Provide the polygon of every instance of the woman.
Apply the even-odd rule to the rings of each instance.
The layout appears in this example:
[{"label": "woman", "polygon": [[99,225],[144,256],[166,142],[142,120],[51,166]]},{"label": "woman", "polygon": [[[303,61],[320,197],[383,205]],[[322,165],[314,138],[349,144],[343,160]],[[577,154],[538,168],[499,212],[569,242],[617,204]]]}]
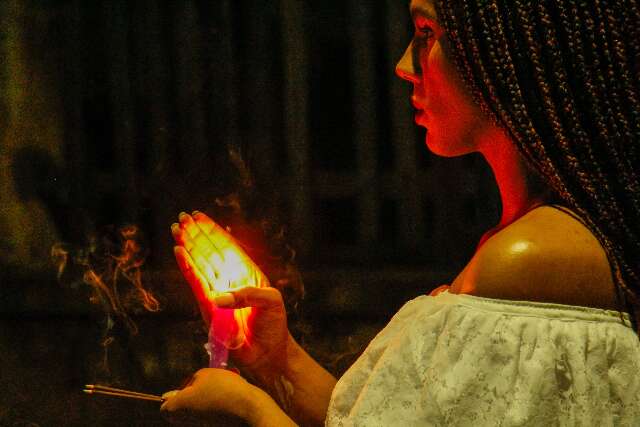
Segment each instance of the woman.
[{"label": "woman", "polygon": [[[502,216],[498,225],[484,235],[473,258],[451,285],[406,303],[338,383],[297,345],[287,332],[282,299],[273,288],[247,288],[217,298],[215,304],[227,307],[256,307],[251,327],[258,331],[251,346],[243,346],[232,353],[242,374],[250,377],[260,388],[227,371],[214,369],[199,371],[190,387],[170,394],[162,409],[170,413],[211,414],[225,412],[241,416],[254,425],[322,424],[333,425],[637,425],[640,419],[640,350],[634,309],[640,289],[640,101],[640,6],[637,1],[461,1],[411,0],[410,8],[416,32],[397,68],[397,75],[412,83],[417,124],[428,128],[427,145],[434,153],[448,157],[479,151],[491,166],[501,193]],[[177,259],[193,288],[200,286],[191,256],[197,246],[183,230],[193,220],[204,232],[215,233],[213,222],[201,214],[183,215],[173,234],[178,242]]]}]

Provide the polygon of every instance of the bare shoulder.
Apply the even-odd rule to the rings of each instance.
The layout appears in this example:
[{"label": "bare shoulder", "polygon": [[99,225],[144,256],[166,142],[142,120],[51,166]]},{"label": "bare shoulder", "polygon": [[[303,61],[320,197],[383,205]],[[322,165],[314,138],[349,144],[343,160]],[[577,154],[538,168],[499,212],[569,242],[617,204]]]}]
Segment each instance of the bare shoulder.
[{"label": "bare shoulder", "polygon": [[590,230],[570,214],[548,206],[544,206],[533,210],[487,240],[452,284],[452,293],[465,293],[492,298],[537,301],[615,309],[614,287],[605,251]]}]

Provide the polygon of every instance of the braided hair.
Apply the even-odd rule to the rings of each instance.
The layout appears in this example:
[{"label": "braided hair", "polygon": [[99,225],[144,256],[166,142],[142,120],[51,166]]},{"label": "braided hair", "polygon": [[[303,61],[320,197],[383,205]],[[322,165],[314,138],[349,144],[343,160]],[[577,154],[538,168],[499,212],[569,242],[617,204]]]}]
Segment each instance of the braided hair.
[{"label": "braided hair", "polygon": [[638,333],[636,310],[640,302],[640,8],[638,0],[441,0],[435,3],[438,16],[448,36],[448,50],[475,101],[495,124],[506,130],[526,160],[557,193],[565,204],[580,215],[605,249],[611,266],[618,307],[624,307],[629,312],[633,328]]}]

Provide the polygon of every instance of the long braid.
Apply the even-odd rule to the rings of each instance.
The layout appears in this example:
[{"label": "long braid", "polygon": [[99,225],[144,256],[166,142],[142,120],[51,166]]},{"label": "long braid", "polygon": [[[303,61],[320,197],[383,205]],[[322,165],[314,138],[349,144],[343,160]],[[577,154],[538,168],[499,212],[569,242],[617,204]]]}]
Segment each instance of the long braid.
[{"label": "long braid", "polygon": [[[611,54],[608,58],[608,76],[613,79],[613,84],[619,84],[620,88],[624,94],[620,95],[616,92],[612,98],[616,100],[613,105],[617,120],[620,125],[622,135],[618,141],[618,145],[632,145],[631,141],[640,139],[640,124],[637,119],[640,112],[640,105],[636,92],[632,87],[626,50],[622,41],[622,37],[618,30],[614,14],[617,10],[604,7],[603,23],[607,28],[606,34],[610,34],[609,40],[605,39],[609,46]],[[640,194],[640,186],[637,173],[634,169],[632,160],[625,155],[622,159],[616,149],[615,163],[625,183],[629,187],[632,194]],[[629,200],[632,207],[632,212],[636,213],[633,221],[640,221],[640,209],[637,198]],[[622,11],[619,20],[627,22],[626,12]],[[635,137],[633,126],[635,119]],[[628,107],[623,109],[623,103]]]},{"label": "long braid", "polygon": [[[517,84],[506,87],[506,95],[511,97],[513,105],[504,106],[497,102],[505,91],[503,81],[515,83],[515,70],[507,66],[505,57],[509,55],[508,50],[502,49],[499,43],[494,43],[489,31],[492,27],[494,31],[504,34],[497,20],[490,21],[493,16],[489,12],[489,8],[493,11],[497,10],[498,4],[494,1],[477,10],[476,15],[481,24],[482,32],[479,43],[480,45],[474,49],[473,62],[482,64],[479,51],[488,51],[488,66],[492,69],[496,69],[496,63],[500,71],[494,87],[494,83],[486,71],[482,67],[483,83],[490,95],[490,104],[485,108],[494,111],[501,122],[506,124],[507,131],[519,133],[522,127],[530,132],[528,137],[535,140],[540,139],[528,115],[524,114],[513,115],[513,109],[524,109],[524,104],[521,93],[518,89]],[[465,14],[468,20],[472,13],[466,4]],[[518,119],[518,123],[514,123],[512,116]],[[471,24],[467,22],[468,27],[472,28]],[[512,108],[510,113],[506,108]]]},{"label": "long braid", "polygon": [[[437,10],[452,45],[456,65],[475,100],[489,117],[508,132],[526,159],[544,176],[565,202],[579,213],[604,247],[611,263],[617,294],[633,315],[633,304],[639,304],[640,284],[640,175],[638,163],[640,116],[640,43],[639,39],[640,15],[637,0],[596,0],[590,3],[573,0],[511,0],[449,1],[436,2]],[[638,330],[636,319],[631,315],[633,327]]]},{"label": "long braid", "polygon": [[[604,34],[610,34],[615,37],[617,32],[611,22],[613,18],[610,13],[603,17],[603,9],[607,10],[606,3],[602,1],[604,8],[600,7],[600,2],[596,0],[594,4],[597,18],[599,18],[598,31],[601,36],[601,49],[606,68],[609,83],[610,103],[605,99],[608,109],[608,117],[615,141],[620,142],[624,136],[629,140],[633,140],[627,119],[621,107],[621,97],[618,90],[618,82],[625,82],[625,75],[619,71],[624,70],[625,64],[624,56],[615,65],[615,70],[608,38]],[[608,150],[612,157],[613,164],[623,178],[622,182],[632,187],[632,193],[638,194],[638,182],[631,166],[620,158],[616,144],[611,143]],[[627,102],[631,105],[630,111],[638,107],[633,91],[627,90]],[[631,199],[633,206],[632,212],[640,212],[640,209],[637,204],[637,200]],[[609,31],[605,30],[605,21],[609,21]],[[604,85],[604,80],[600,74],[599,78]],[[637,213],[633,219],[637,221]]]},{"label": "long braid", "polygon": [[[558,67],[558,60],[552,62],[556,76],[544,72],[541,62],[541,49],[534,40],[533,30],[534,26],[529,23],[529,10],[524,9],[521,2],[515,2],[529,48],[530,59],[533,64],[534,76],[541,93],[547,119],[552,123],[555,138],[564,158],[567,159],[567,172],[572,172],[579,180],[579,184],[591,194],[593,210],[610,225],[616,224],[622,228],[624,233],[629,236],[630,231],[622,221],[622,212],[615,198],[609,197],[611,181],[602,174],[598,158],[593,153],[589,141],[580,141],[580,136],[576,135],[575,140],[585,151],[583,158],[589,159],[589,171],[584,167],[580,167],[566,139],[558,118],[552,91],[547,81],[561,82],[566,81],[562,67]],[[546,12],[543,2],[537,4],[538,22],[542,28],[547,30],[548,43],[542,44],[547,52],[553,59],[553,47],[558,45],[552,30],[550,17]],[[578,203],[572,206],[581,213],[597,236],[603,241],[604,234],[591,218],[588,212],[582,208],[582,203]],[[603,120],[600,120],[602,135],[607,135],[608,131]],[[581,193],[580,187],[574,185],[572,193]],[[572,105],[567,105],[565,110],[571,117]],[[598,191],[598,182],[605,191]],[[613,215],[608,214],[610,210],[614,211]],[[561,95],[569,96],[566,92]],[[595,101],[598,97],[591,97]],[[566,180],[570,182],[570,176]],[[607,245],[612,251],[611,245]],[[568,104],[565,97],[564,102]]]},{"label": "long braid", "polygon": [[[566,173],[571,174],[579,180],[579,184],[593,189],[592,178],[581,168],[576,157],[573,153],[563,125],[560,119],[557,108],[554,102],[555,98],[547,78],[548,73],[541,58],[542,51],[535,39],[536,35],[536,26],[530,22],[530,15],[531,11],[524,8],[522,2],[518,0],[513,0],[520,24],[524,29],[523,34],[528,48],[527,52],[531,66],[533,77],[541,97],[545,119],[541,119],[538,126],[543,127],[549,123],[551,128],[548,135],[556,139],[558,144],[557,148],[562,152],[565,162],[565,173],[562,179],[569,184],[573,178]],[[566,103],[569,98],[564,98]]]},{"label": "long braid", "polygon": [[[614,8],[605,7],[607,3],[603,1],[604,7],[600,12],[604,15],[601,18],[603,22],[601,26],[606,27],[605,33],[610,35],[605,40],[609,46],[610,54],[608,64],[610,78],[611,77],[615,79],[612,83],[619,84],[627,103],[632,108],[624,109],[617,108],[616,112],[619,121],[623,126],[624,132],[624,136],[631,139],[634,131],[631,126],[635,120],[636,125],[635,132],[640,130],[639,124],[637,119],[640,114],[639,110],[640,104],[636,93],[637,87],[634,91],[631,76],[632,71],[630,67],[630,63],[622,34],[618,30],[618,22],[629,22],[629,18],[626,10],[618,10]],[[620,107],[621,103],[617,102],[615,107]],[[619,102],[621,98],[617,98]]]},{"label": "long braid", "polygon": [[[590,73],[588,73],[589,65],[582,66],[579,64],[588,64],[589,62],[585,55],[582,43],[574,40],[574,47],[577,54],[578,65],[575,68],[575,72],[578,78],[582,79],[587,90],[585,92],[589,96],[583,98],[583,103],[587,103],[591,106],[593,113],[589,120],[597,125],[599,134],[603,136],[608,135],[608,130],[603,118],[604,116],[601,110],[600,101],[604,95],[596,89],[596,84],[592,81]],[[594,155],[591,148],[591,144],[585,143],[586,155],[592,159],[592,164],[598,160]],[[574,30],[580,31],[580,26],[579,21],[575,19],[571,19],[575,26]],[[573,4],[572,13],[577,15],[578,11],[574,2],[570,2]],[[591,41],[591,47],[595,49],[595,41],[592,34]],[[593,34],[594,30],[592,26],[591,28],[587,28],[588,33]],[[598,79],[601,84],[604,79],[601,74]],[[588,25],[592,22],[588,16],[586,21]],[[570,31],[569,37],[573,37],[575,33]],[[562,20],[566,24],[570,20]],[[601,175],[600,170],[597,174]]]},{"label": "long braid", "polygon": [[[609,131],[602,117],[598,101],[601,97],[585,71],[587,67],[579,67],[577,74],[583,78],[588,89],[587,93],[591,94],[589,101],[595,112],[595,121],[605,142],[610,145],[608,153],[614,157],[614,165],[618,168],[624,164],[620,161],[614,145],[610,144]],[[592,146],[589,142],[589,138],[584,132],[580,131],[575,138],[576,145],[585,151],[585,155],[589,160],[588,168],[596,181],[600,183],[606,189],[617,184],[618,180],[612,180],[602,173],[601,161],[606,162],[608,156],[596,156],[593,151]],[[596,203],[598,210],[597,214],[603,217],[607,217],[610,210],[614,209],[618,211],[617,219],[623,217],[617,201],[611,197],[607,197],[610,192],[606,191],[601,195],[607,199],[602,203]],[[548,51],[554,56],[554,63],[558,62],[558,44],[552,31],[549,35]],[[572,102],[563,109],[570,117],[569,129],[578,129],[578,124],[575,119],[575,107]],[[568,81],[567,75],[561,67],[556,69],[557,76],[556,81],[559,85],[564,86],[564,82]],[[566,14],[559,3],[560,14],[564,25],[567,25]],[[602,194],[589,185],[589,191],[596,199]],[[625,168],[622,172],[624,182],[632,182]],[[578,52],[582,51],[582,45],[573,40],[573,44]],[[560,93],[560,101],[567,100],[570,94],[566,93]],[[625,233],[632,233],[622,223]],[[539,2],[538,9],[544,9],[544,4]],[[603,80],[602,75],[598,72],[600,84]],[[604,107],[609,109],[609,116],[611,116],[611,106]],[[543,17],[542,22],[548,21]],[[574,18],[573,23],[577,22]]]},{"label": "long braid", "polygon": [[[517,117],[520,125],[532,130],[528,139],[533,142],[537,152],[545,152],[545,148],[541,144],[541,139],[533,124],[532,120],[525,107],[525,102],[517,78],[517,73],[512,62],[507,60],[511,55],[509,51],[497,2],[493,2],[485,8],[481,8],[478,12],[478,18],[484,28],[483,35],[487,50],[491,59],[493,69],[500,70],[496,80],[500,90],[512,99],[512,105],[510,113],[501,107],[497,97],[491,100],[496,110],[500,112],[500,119],[507,125],[507,129],[513,134],[519,132],[511,116]],[[495,43],[489,32],[490,27],[495,32],[500,41]],[[545,172],[552,175],[557,175],[556,168],[552,167]],[[515,56],[522,57],[522,52],[514,51]],[[533,153],[527,153],[530,157]]]},{"label": "long braid", "polygon": [[[517,87],[519,92],[525,94],[526,98],[522,96],[518,110],[514,111],[514,115],[524,117],[530,122],[544,113],[540,112],[538,95],[531,87],[531,82],[535,80],[530,67],[525,66],[528,62],[527,52],[521,47],[524,43],[518,41],[516,28],[517,17],[515,11],[503,4],[497,19],[502,19],[506,24],[505,28],[511,37],[507,37],[501,33],[501,39],[506,48],[512,50],[516,66],[512,63],[507,65],[510,69],[514,69],[516,76],[514,81],[506,82],[509,88]],[[574,205],[573,195],[567,190],[565,181],[559,174],[560,167],[555,163],[555,158],[547,153],[543,140],[549,135],[527,139],[513,139],[519,141],[528,141],[527,145],[523,143],[521,149],[526,158],[536,166],[550,181],[558,193],[564,195],[570,200],[570,204]],[[535,128],[539,126],[530,125]]]},{"label": "long braid", "polygon": [[[571,137],[569,141],[563,137],[558,141],[573,175],[578,178],[579,184],[593,189],[594,185],[590,175],[580,163],[578,159],[579,155],[578,151],[583,147],[589,148],[589,137],[582,122],[577,115],[574,103],[574,97],[568,81],[566,67],[562,59],[562,55],[553,23],[553,18],[543,2],[538,2],[537,7],[537,14],[541,23],[542,36],[545,42],[545,54],[550,57],[550,66],[551,72],[555,77],[555,91],[560,104],[558,109],[559,121],[563,123],[562,127]],[[598,179],[602,179],[601,165],[595,164],[595,171]],[[546,76],[539,75],[537,80],[539,85],[545,85]],[[547,99],[548,103],[553,105],[555,99]],[[567,16],[561,12],[559,16],[563,18]],[[556,111],[554,106],[551,111]],[[563,19],[565,26],[567,21]]]},{"label": "long braid", "polygon": [[[628,111],[639,110],[635,94],[630,88],[624,72],[625,64],[625,58],[618,45],[618,56],[622,58],[614,66],[608,37],[602,37],[603,56],[607,62],[608,79],[611,87],[611,107],[614,113],[610,115],[610,120],[616,132],[614,141],[607,141],[608,147],[607,153],[611,156],[613,167],[620,174],[619,185],[625,187],[631,196],[622,200],[627,202],[629,208],[625,213],[625,219],[638,223],[640,216],[639,197],[640,193],[637,175],[627,157],[619,155],[619,151],[624,149],[625,141],[627,145],[632,145],[633,139],[628,119],[629,114],[623,114],[626,109],[621,106],[623,101],[617,91],[618,81],[623,86],[627,86],[625,103],[629,105]],[[611,34],[612,43],[619,37],[611,11],[602,0],[603,7],[601,8],[599,2],[595,2],[596,15],[600,21],[600,34]],[[627,239],[632,241],[636,240],[633,235],[626,234]],[[609,26],[605,32],[605,21]]]},{"label": "long braid", "polygon": [[[536,75],[538,84],[544,87],[547,80],[554,84],[557,96],[545,99],[547,109],[553,113],[557,112],[554,103],[558,102],[563,120],[555,119],[564,122],[563,126],[557,125],[557,128],[564,129],[572,136],[569,142],[557,129],[555,133],[561,150],[561,155],[566,158],[569,170],[578,180],[572,191],[582,193],[580,187],[585,188],[594,196],[594,205],[598,215],[607,217],[612,203],[615,205],[615,200],[602,200],[600,193],[596,191],[599,182],[606,187],[609,183],[606,176],[602,172],[602,166],[591,149],[590,139],[576,113],[576,107],[573,101],[573,96],[568,83],[568,74],[563,63],[558,40],[554,27],[552,15],[544,2],[537,2],[536,13],[539,19],[545,53],[549,58],[549,72],[545,75],[540,74]],[[579,162],[580,150],[584,150],[586,155],[590,160],[588,167]],[[566,14],[562,9],[559,14],[562,18],[564,25],[567,25]],[[581,208],[581,204],[575,204],[574,207],[582,211],[583,216],[590,217]],[[540,54],[532,56],[532,61],[540,61]],[[594,228],[599,228],[594,223],[590,225]],[[526,18],[526,12],[520,15]]]},{"label": "long braid", "polygon": [[[469,23],[474,14],[470,9],[469,4],[465,3],[464,8],[463,25],[460,26],[463,36],[471,38],[473,41],[469,46],[470,53],[465,63],[466,68],[469,72],[466,76],[471,76],[475,74],[479,75],[483,84],[479,86],[479,90],[475,90],[473,94],[477,101],[487,98],[492,99],[496,99],[496,90],[489,75],[486,70],[483,59],[481,56],[478,40],[473,32],[473,28]],[[494,117],[494,113],[488,109],[490,104],[484,103],[480,103],[481,109],[491,117]]]},{"label": "long braid", "polygon": [[640,26],[636,24],[640,21],[640,6],[637,0],[626,0],[621,8],[626,14],[627,19],[625,27],[629,35],[625,40],[625,44],[627,47],[629,54],[630,68],[632,71],[632,77],[637,91],[640,87]]},{"label": "long braid", "polygon": [[[589,183],[582,181],[587,191],[592,195],[594,207],[596,208],[596,214],[604,218],[608,221],[612,220],[609,213],[613,208],[618,210],[615,200],[606,200],[606,195],[596,190],[598,183],[602,186],[608,189],[611,184],[607,178],[603,175],[602,168],[598,157],[594,155],[592,145],[588,136],[580,134],[580,138],[575,140],[576,144],[583,152],[582,158],[589,158],[589,164],[583,163],[582,174],[590,175]],[[597,85],[590,78],[587,67],[583,67],[578,66],[578,75],[582,78],[587,89],[585,93],[589,94],[589,100],[595,113],[595,119],[593,120],[598,126],[601,135],[608,135],[608,130],[600,112],[600,106],[598,101],[601,99],[600,92]],[[574,39],[574,46],[578,53],[578,58],[582,58],[582,63],[588,63],[585,59],[582,44],[578,41]],[[560,73],[557,79],[553,76],[550,78],[560,81],[567,81],[567,77],[566,73]],[[578,107],[573,103],[569,106],[570,110],[566,110],[567,114],[572,114]],[[579,28],[579,20],[573,19],[574,24]],[[594,30],[587,28],[587,33],[592,34]],[[573,5],[574,12],[577,12],[574,2],[569,2]],[[555,39],[549,39],[552,43],[556,41]]]},{"label": "long braid", "polygon": [[[637,97],[640,96],[640,25],[636,24],[640,21],[640,9],[637,0],[626,0],[622,6],[622,10],[626,29],[629,35],[623,39],[623,44],[626,48],[629,63],[630,81],[630,85],[633,89],[636,95],[636,104],[638,102]],[[629,161],[633,164],[640,164],[640,158],[639,147],[629,143],[630,146],[628,150],[629,156]],[[640,138],[640,110],[633,108],[631,116],[634,122],[634,131],[637,138]]]},{"label": "long braid", "polygon": [[[610,22],[610,27],[616,40],[616,60],[624,63],[624,70],[622,74],[626,91],[626,95],[631,102],[632,107],[628,110],[630,114],[632,138],[640,139],[640,63],[638,59],[640,56],[640,29],[638,25],[633,26],[634,7],[636,22],[640,22],[640,17],[637,6],[630,5],[628,0],[619,11],[625,26],[629,32],[629,38],[624,38],[618,30],[615,22]],[[637,149],[633,144],[629,143],[629,156],[628,161],[632,164],[638,164],[640,160]],[[638,64],[638,68],[634,67]]]},{"label": "long braid", "polygon": [[[585,93],[589,96],[582,99],[582,104],[591,106],[591,114],[588,119],[596,124],[599,131],[599,138],[607,135],[606,125],[604,124],[603,115],[600,109],[600,100],[606,95],[597,93],[594,83],[591,78],[591,73],[587,73],[590,61],[588,61],[581,42],[577,41],[573,46],[577,52],[576,73],[579,78],[582,78],[586,89]],[[616,279],[618,298],[624,300],[627,306],[626,299],[621,293],[621,288],[625,290],[628,296],[631,292],[627,289],[625,282],[622,278],[622,270],[630,271],[631,270],[620,265],[625,264],[620,251],[606,234],[593,227],[594,231],[606,250],[612,263],[613,268]],[[566,28],[572,28],[567,25],[571,21],[574,27],[574,31],[569,31],[570,37],[576,39],[576,34],[580,34],[582,29],[577,19],[574,18],[564,21]],[[571,1],[572,13],[574,17],[579,15],[575,2]],[[594,158],[593,153],[588,153],[593,165]],[[587,15],[586,22],[588,26],[592,22]],[[593,34],[593,28],[587,28],[587,33]],[[592,49],[595,42],[591,37]],[[605,153],[602,157],[606,159],[607,155]],[[582,216],[588,218],[587,214]],[[593,131],[597,135],[598,131]],[[583,12],[588,14],[588,11]]]},{"label": "long braid", "polygon": [[[592,48],[593,62],[593,70],[596,77],[596,83],[599,89],[597,94],[592,94],[590,101],[594,104],[601,100],[605,110],[605,115],[601,114],[596,118],[600,128],[600,137],[605,140],[607,155],[616,157],[616,165],[620,164],[619,156],[617,154],[614,146],[609,139],[607,128],[604,122],[607,118],[614,126],[614,133],[616,129],[613,119],[614,115],[610,103],[610,99],[615,93],[614,82],[610,82],[608,86],[600,67],[602,61],[596,55],[598,51],[598,44],[595,35],[595,23],[588,10],[584,9],[583,14],[584,20],[588,27],[587,35]],[[613,238],[617,237],[618,247],[613,248],[613,252],[620,254],[616,257],[618,264],[624,267],[628,265],[624,258],[620,256],[624,248],[635,254],[636,260],[638,256],[638,246],[637,235],[630,234],[629,227],[624,224],[626,218],[619,213],[617,220],[623,223],[622,230],[614,234]],[[627,268],[626,275],[630,277],[637,285],[638,281],[638,272]],[[624,245],[624,241],[630,239],[635,241],[635,250],[631,251],[630,245]],[[637,199],[639,195],[629,192],[629,200]],[[616,229],[614,221],[607,224],[612,228]],[[626,289],[626,284],[622,280],[619,285]],[[599,3],[595,2],[596,10],[599,11]],[[606,58],[607,52],[605,49],[603,56]],[[620,197],[619,200],[624,201],[626,197]],[[601,35],[604,36],[604,29],[601,29]],[[607,187],[604,192],[609,192]],[[628,144],[634,144],[633,140]],[[635,216],[635,212],[629,212]],[[627,180],[624,184],[628,184]]]}]

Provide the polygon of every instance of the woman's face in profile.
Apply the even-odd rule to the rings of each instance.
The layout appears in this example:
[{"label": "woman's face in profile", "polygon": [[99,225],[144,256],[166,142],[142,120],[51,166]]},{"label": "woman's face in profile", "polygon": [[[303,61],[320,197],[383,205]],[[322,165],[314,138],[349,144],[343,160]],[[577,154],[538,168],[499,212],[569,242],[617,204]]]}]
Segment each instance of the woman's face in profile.
[{"label": "woman's face in profile", "polygon": [[466,154],[478,150],[482,135],[491,123],[474,103],[459,77],[455,66],[445,54],[447,40],[446,35],[437,18],[433,0],[411,0],[410,10],[415,30],[413,38],[396,67],[397,75],[413,84],[412,103],[416,109],[416,123],[428,129],[427,144],[430,150],[436,154],[449,157]]}]

